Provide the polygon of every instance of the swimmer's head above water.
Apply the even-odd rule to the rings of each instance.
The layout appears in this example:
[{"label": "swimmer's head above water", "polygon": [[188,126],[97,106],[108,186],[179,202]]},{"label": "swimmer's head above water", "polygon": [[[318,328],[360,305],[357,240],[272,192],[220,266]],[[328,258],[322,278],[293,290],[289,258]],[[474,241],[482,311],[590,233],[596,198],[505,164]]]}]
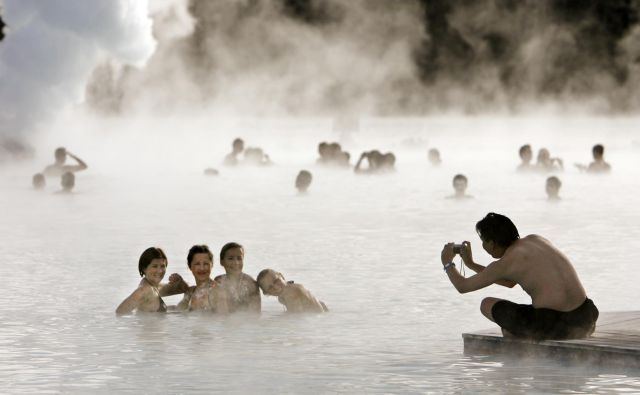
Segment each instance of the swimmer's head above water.
[{"label": "swimmer's head above water", "polygon": [[32,180],[32,184],[34,188],[39,190],[44,188],[46,185],[46,181],[44,176],[42,173],[38,173],[33,176]]},{"label": "swimmer's head above water", "polygon": [[258,275],[256,280],[258,284],[264,295],[279,296],[282,292],[287,284],[286,280],[282,274],[272,269],[263,269]]},{"label": "swimmer's head above water", "polygon": [[203,244],[204,245],[195,245],[188,251],[187,262],[189,268],[197,282],[202,282],[207,281],[210,277],[213,266],[213,255],[208,246]]},{"label": "swimmer's head above water", "polygon": [[61,180],[61,185],[63,189],[64,192],[71,192],[75,185],[75,175],[71,172],[66,172],[62,175]]},{"label": "swimmer's head above water", "polygon": [[66,154],[67,156],[66,150],[64,147],[60,147],[56,149],[54,153],[55,159],[56,164],[64,164],[66,159]]},{"label": "swimmer's head above water", "polygon": [[[138,268],[140,276],[143,277],[150,277],[163,279],[166,268],[168,263],[166,255],[162,249],[158,247],[149,247],[140,255]],[[164,270],[160,270],[160,266],[164,266]],[[151,273],[151,269],[153,269],[153,273]]]},{"label": "swimmer's head above water", "polygon": [[227,274],[233,274],[242,272],[243,266],[244,250],[243,246],[235,242],[231,242],[224,245],[221,250],[220,255],[220,264],[224,267]]}]

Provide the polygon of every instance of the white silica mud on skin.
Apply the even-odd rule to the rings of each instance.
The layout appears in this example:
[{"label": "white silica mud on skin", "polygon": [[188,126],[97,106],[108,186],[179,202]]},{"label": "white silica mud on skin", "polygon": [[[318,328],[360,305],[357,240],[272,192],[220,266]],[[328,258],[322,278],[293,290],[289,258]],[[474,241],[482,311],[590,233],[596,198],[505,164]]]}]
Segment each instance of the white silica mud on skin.
[{"label": "white silica mud on skin", "polygon": [[[475,232],[475,223],[491,210],[511,217],[522,235],[537,233],[549,238],[573,263],[589,295],[601,311],[634,310],[635,269],[640,211],[636,204],[640,183],[634,173],[640,165],[640,151],[637,146],[637,118],[502,118],[478,117],[390,119],[361,118],[359,131],[345,134],[332,131],[332,119],[248,119],[166,118],[94,119],[77,115],[51,125],[50,132],[34,142],[38,154],[34,161],[0,167],[1,277],[5,279],[0,315],[1,379],[12,392],[113,393],[194,393],[225,392],[395,393],[408,392],[531,393],[640,391],[640,371],[542,359],[463,355],[461,333],[493,327],[478,311],[481,299],[492,295],[524,303],[530,300],[520,288],[491,287],[464,295],[458,294],[443,273],[439,254],[444,243],[470,240],[476,262],[490,263]],[[192,285],[194,279],[186,264],[187,251],[193,244],[208,243],[215,256],[212,276],[223,274],[218,252],[226,242],[239,241],[245,248],[244,272],[255,277],[263,268],[272,268],[304,286],[331,309],[327,315],[287,316],[275,297],[263,297],[261,318],[241,315],[224,318],[195,314],[176,314],[115,317],[114,309],[138,284],[137,262],[141,252],[149,246],[161,246],[168,255],[167,275],[177,272]],[[338,141],[351,155],[352,166],[362,150],[393,151],[397,158],[394,174],[358,175],[351,170],[316,166],[320,141]],[[90,168],[78,174],[73,195],[55,195],[58,185],[49,183],[43,192],[30,189],[31,176],[53,160],[53,150],[61,144],[84,159]],[[559,202],[548,202],[544,190],[547,174],[518,174],[518,147],[529,142],[535,153],[542,146],[565,161]],[[235,137],[243,137],[246,146],[260,146],[275,163],[268,167],[224,167],[221,163]],[[579,172],[572,164],[591,162],[591,146],[603,143],[612,174],[597,177]],[[453,193],[451,179],[458,173],[468,176],[470,200],[444,199]],[[295,177],[303,167],[314,175],[308,194],[299,197],[294,186]],[[439,148],[443,164],[434,168],[427,159],[428,148]],[[202,175],[207,166],[221,171],[215,178]],[[175,305],[182,296],[165,298],[168,305]]]}]

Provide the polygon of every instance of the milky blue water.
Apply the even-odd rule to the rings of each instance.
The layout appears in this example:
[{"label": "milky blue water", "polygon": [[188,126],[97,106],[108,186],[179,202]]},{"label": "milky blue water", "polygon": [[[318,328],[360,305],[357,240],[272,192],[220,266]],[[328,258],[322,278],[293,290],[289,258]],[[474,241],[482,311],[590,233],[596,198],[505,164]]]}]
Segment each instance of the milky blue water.
[{"label": "milky blue water", "polygon": [[[487,296],[505,297],[521,303],[530,301],[521,289],[493,286],[464,296],[457,293],[442,270],[439,255],[444,242],[471,240],[476,262],[490,263],[474,231],[475,222],[491,211],[507,214],[523,234],[538,233],[548,238],[571,258],[588,293],[602,311],[637,310],[637,272],[640,211],[638,203],[640,157],[638,123],[633,120],[580,120],[482,119],[362,122],[360,132],[347,135],[334,133],[326,121],[243,124],[244,131],[204,127],[202,123],[166,120],[133,123],[118,121],[98,133],[76,128],[41,141],[34,161],[0,167],[0,275],[3,280],[0,295],[0,380],[6,393],[492,393],[589,393],[640,392],[639,370],[572,364],[545,359],[463,354],[461,333],[493,327],[479,312],[480,300]],[[303,284],[330,307],[331,313],[317,316],[287,316],[274,298],[263,298],[263,314],[259,319],[176,314],[115,318],[114,309],[138,285],[137,263],[140,253],[151,245],[161,246],[169,256],[168,273],[177,272],[193,284],[185,257],[191,244],[206,243],[215,251],[230,240],[245,245],[245,271],[253,276],[268,266]],[[356,176],[352,171],[322,168],[314,165],[318,141],[341,138],[353,157],[365,149],[393,150],[398,158],[396,173],[382,176]],[[524,143],[546,147],[566,161],[560,203],[546,201],[543,174],[516,174],[518,147]],[[87,161],[90,168],[77,176],[76,192],[71,196],[54,194],[58,181],[50,178],[46,191],[30,190],[30,176],[52,160],[55,146],[64,145]],[[235,134],[242,134],[250,145],[260,145],[272,156],[274,167],[226,169],[219,165]],[[580,174],[572,163],[589,161],[592,144],[603,143],[614,172],[602,177]],[[462,202],[449,199],[453,174],[466,173],[473,198]],[[314,179],[307,196],[298,196],[293,187],[296,174],[303,168],[312,171]],[[436,146],[442,151],[443,164],[436,169],[427,162],[426,149]],[[208,178],[201,173],[206,166],[216,166],[222,174]],[[214,274],[223,273],[216,256]],[[170,305],[179,302],[177,295],[167,300]]]}]

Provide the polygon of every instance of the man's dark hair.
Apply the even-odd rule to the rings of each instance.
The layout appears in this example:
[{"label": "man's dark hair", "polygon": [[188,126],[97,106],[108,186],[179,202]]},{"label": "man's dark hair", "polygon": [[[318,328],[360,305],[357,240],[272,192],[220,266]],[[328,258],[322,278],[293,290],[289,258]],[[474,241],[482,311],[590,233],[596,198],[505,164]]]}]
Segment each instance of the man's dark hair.
[{"label": "man's dark hair", "polygon": [[525,151],[529,150],[530,152],[531,150],[531,146],[528,144],[524,144],[526,145],[521,146],[519,150],[519,156],[522,157]]},{"label": "man's dark hair", "polygon": [[157,247],[150,247],[145,250],[140,257],[139,262],[139,273],[141,277],[144,276],[144,271],[151,263],[155,259],[163,259],[168,263],[166,255],[162,249]]},{"label": "man's dark hair", "polygon": [[453,179],[453,183],[454,183],[459,180],[461,181],[465,181],[463,182],[468,183],[468,180],[466,176],[462,174],[456,174]]},{"label": "man's dark hair", "polygon": [[593,146],[592,151],[593,153],[599,155],[597,156],[602,156],[604,152],[604,146],[600,144],[598,144]]},{"label": "man's dark hair", "polygon": [[220,252],[220,261],[222,262],[228,250],[232,249],[237,248],[244,250],[243,246],[239,244],[234,242],[230,242],[230,243],[225,244],[222,248]]},{"label": "man's dark hair", "polygon": [[492,241],[496,244],[502,247],[507,248],[514,242],[520,238],[517,228],[509,218],[505,216],[491,212],[476,224],[476,230],[480,237],[484,241]]},{"label": "man's dark hair", "polygon": [[212,263],[213,263],[213,255],[208,246],[203,244],[204,245],[195,245],[189,250],[187,258],[188,267],[191,268],[191,264],[195,254],[202,253],[204,253],[208,255]]}]

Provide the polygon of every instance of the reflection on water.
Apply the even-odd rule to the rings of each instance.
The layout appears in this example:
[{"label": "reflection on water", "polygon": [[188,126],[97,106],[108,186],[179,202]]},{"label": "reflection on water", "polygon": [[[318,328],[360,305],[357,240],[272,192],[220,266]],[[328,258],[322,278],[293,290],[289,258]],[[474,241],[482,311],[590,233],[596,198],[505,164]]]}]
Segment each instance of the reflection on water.
[{"label": "reflection on water", "polygon": [[[171,170],[165,162],[156,173],[147,167],[108,170],[99,150],[73,148],[86,157],[91,169],[77,178],[77,195],[61,196],[29,190],[32,165],[0,169],[1,245],[3,289],[0,316],[0,378],[10,393],[56,392],[71,393],[283,392],[399,393],[404,392],[555,393],[640,392],[639,371],[568,365],[547,360],[462,355],[462,332],[491,327],[479,314],[480,299],[490,295],[528,302],[522,290],[494,287],[460,296],[443,275],[438,258],[443,242],[471,240],[476,261],[489,263],[474,232],[474,223],[490,210],[510,215],[523,234],[539,233],[548,237],[573,260],[588,293],[602,311],[632,309],[628,294],[637,287],[631,272],[640,255],[636,249],[640,211],[635,203],[640,181],[632,176],[640,163],[638,152],[628,145],[632,134],[581,134],[576,145],[565,139],[549,147],[568,162],[589,160],[590,145],[597,140],[610,148],[606,157],[615,170],[609,177],[591,177],[569,168],[563,173],[562,201],[553,204],[545,201],[543,174],[516,175],[517,148],[527,136],[487,134],[469,137],[429,135],[443,153],[443,164],[436,169],[429,165],[424,151],[402,151],[403,137],[375,136],[377,147],[396,150],[398,172],[378,177],[359,177],[348,171],[313,167],[316,141],[309,139],[308,159],[277,160],[287,154],[267,145],[277,165],[262,170],[222,168],[219,177],[209,178],[183,164]],[[232,239],[246,245],[245,271],[254,276],[268,266],[305,285],[332,310],[328,315],[288,317],[274,298],[263,299],[263,316],[259,319],[176,314],[115,318],[114,307],[137,286],[137,260],[142,250],[151,245],[163,246],[169,258],[168,274],[175,271],[193,283],[185,261],[189,246],[207,242],[215,251]],[[469,192],[476,198],[460,202],[443,198],[452,193],[451,178],[460,171],[469,177]],[[307,196],[298,196],[292,184],[301,167],[311,169],[314,181]],[[359,135],[350,150],[369,149],[374,145]],[[217,256],[213,274],[222,273]],[[178,296],[167,299],[170,305],[178,302]]]}]

